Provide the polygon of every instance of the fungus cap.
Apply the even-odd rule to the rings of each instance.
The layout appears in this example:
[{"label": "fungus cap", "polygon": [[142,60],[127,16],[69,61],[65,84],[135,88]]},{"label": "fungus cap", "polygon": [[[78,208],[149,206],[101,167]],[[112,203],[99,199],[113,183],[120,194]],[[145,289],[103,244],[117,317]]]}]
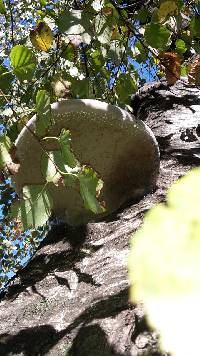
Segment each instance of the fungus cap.
[{"label": "fungus cap", "polygon": [[[128,112],[114,105],[91,99],[71,99],[60,101],[51,105],[52,114],[54,122],[48,131],[48,136],[58,136],[63,128],[70,130],[71,134],[71,147],[75,156],[81,164],[91,166],[99,175],[104,183],[99,199],[106,202],[106,212],[102,215],[107,215],[116,210],[127,201],[138,198],[153,189],[159,172],[159,150],[157,142],[151,130],[141,121],[136,119]],[[20,194],[24,185],[44,184],[45,180],[41,172],[41,159],[43,151],[35,137],[29,130],[35,131],[36,114],[23,129],[16,140],[17,154],[20,164],[20,168],[15,178],[16,191]],[[83,224],[89,221],[101,218],[85,208],[79,192],[69,187],[56,186],[52,183],[48,183],[48,187],[53,199],[53,212],[57,217],[71,225]],[[45,148],[50,151],[58,149],[58,144],[54,140],[44,143]]]}]

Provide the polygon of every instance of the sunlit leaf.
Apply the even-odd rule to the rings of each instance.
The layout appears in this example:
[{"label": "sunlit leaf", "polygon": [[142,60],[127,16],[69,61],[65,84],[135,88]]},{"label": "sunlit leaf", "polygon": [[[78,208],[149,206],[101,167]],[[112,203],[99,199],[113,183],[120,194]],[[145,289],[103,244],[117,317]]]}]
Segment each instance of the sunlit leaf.
[{"label": "sunlit leaf", "polygon": [[169,46],[170,42],[171,32],[163,25],[161,25],[152,23],[148,25],[147,24],[144,36],[147,43],[149,45],[154,48],[158,49],[163,50]]},{"label": "sunlit leaf", "polygon": [[14,203],[11,210],[11,217],[21,221],[24,230],[32,227],[36,229],[37,227],[41,226],[46,223],[51,214],[52,204],[52,199],[50,194],[46,188],[42,185],[35,185],[31,186],[27,186],[23,188],[23,194],[24,198]]},{"label": "sunlit leaf", "polygon": [[188,72],[188,67],[184,65],[182,65],[181,68],[181,76],[184,76],[182,77],[187,76]]},{"label": "sunlit leaf", "polygon": [[47,0],[39,0],[41,6],[46,6],[47,4]]},{"label": "sunlit leaf", "polygon": [[176,43],[176,49],[178,53],[185,53],[187,51],[187,47],[185,42],[181,39],[177,39],[175,45]]},{"label": "sunlit leaf", "polygon": [[10,55],[11,64],[14,70],[14,72],[17,77],[20,81],[27,80],[31,80],[33,76],[35,68],[36,68],[36,61],[35,57],[30,49],[23,45],[17,45],[12,48]]},{"label": "sunlit leaf", "polygon": [[52,32],[50,28],[45,22],[42,21],[38,23],[37,27],[33,30],[30,31],[30,38],[33,45],[36,49],[43,51],[48,51],[50,48],[53,42],[53,36]]},{"label": "sunlit leaf", "polygon": [[51,111],[50,102],[50,98],[49,93],[45,90],[40,90],[37,92],[36,99],[36,109],[38,114],[41,115],[45,115],[43,116],[49,115],[49,114]]},{"label": "sunlit leaf", "polygon": [[51,123],[51,113],[50,98],[49,93],[45,90],[40,90],[37,92],[36,99],[36,107],[37,113],[36,130],[36,134],[39,136],[44,136],[47,130]]},{"label": "sunlit leaf", "polygon": [[99,193],[98,187],[99,181],[99,179],[97,175],[92,168],[85,167],[79,175],[80,187],[80,193],[84,203],[85,208],[90,210],[96,214],[101,213],[105,211],[105,208],[101,205],[97,199],[97,197]]}]

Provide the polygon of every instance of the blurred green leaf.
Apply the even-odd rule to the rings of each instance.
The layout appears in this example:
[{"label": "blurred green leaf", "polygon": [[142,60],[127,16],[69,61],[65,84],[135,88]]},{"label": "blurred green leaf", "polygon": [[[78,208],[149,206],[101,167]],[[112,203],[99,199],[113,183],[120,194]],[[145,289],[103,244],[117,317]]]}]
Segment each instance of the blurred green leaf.
[{"label": "blurred green leaf", "polygon": [[[200,198],[200,191],[198,188],[200,181],[200,169],[194,169],[191,173],[182,178],[173,185],[168,192],[167,197],[169,206],[174,209],[180,212],[183,216],[187,217],[187,220],[192,219],[200,219],[200,210],[199,206]],[[189,205],[190,209],[187,209]]]},{"label": "blurred green leaf", "polygon": [[[199,257],[200,241],[200,211],[199,207],[200,195],[199,191],[200,175],[200,169],[198,168],[193,170],[186,176],[182,178],[169,189],[167,196],[167,205],[161,204],[151,210],[146,214],[143,225],[134,236],[132,240],[131,251],[129,258],[129,275],[131,282],[131,301],[143,301],[149,320],[152,326],[157,328],[161,335],[162,346],[176,356],[193,355],[198,353],[198,342],[191,327],[191,323],[194,318],[188,308],[188,304],[197,311],[198,309],[200,293],[200,282],[199,275],[200,261]],[[169,316],[169,310],[173,317],[173,329],[171,326],[171,320]],[[199,319],[200,313],[197,314],[197,320]]]}]

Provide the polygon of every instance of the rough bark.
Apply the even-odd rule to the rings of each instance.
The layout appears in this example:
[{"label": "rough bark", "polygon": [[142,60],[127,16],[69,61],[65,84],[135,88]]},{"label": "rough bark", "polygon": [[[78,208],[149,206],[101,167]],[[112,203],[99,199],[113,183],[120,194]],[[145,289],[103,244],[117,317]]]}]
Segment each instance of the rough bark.
[{"label": "rough bark", "polygon": [[129,249],[129,241],[132,234],[137,230],[141,223],[145,212],[157,203],[164,200],[167,188],[176,180],[194,166],[200,163],[200,147],[199,143],[200,131],[199,113],[200,109],[200,95],[198,90],[181,83],[169,88],[165,83],[155,83],[150,86],[146,85],[133,99],[134,110],[137,117],[144,120],[151,127],[159,142],[161,153],[161,163],[160,174],[155,191],[147,195],[138,202],[133,202],[103,221],[90,223],[86,226],[71,228],[67,226],[55,226],[42,243],[36,254],[26,267],[20,271],[2,297],[0,308],[1,323],[0,328],[0,355],[41,355],[106,356],[167,355],[159,350],[157,334],[148,327],[142,305],[130,305],[129,300],[129,287],[127,275],[127,257]]}]

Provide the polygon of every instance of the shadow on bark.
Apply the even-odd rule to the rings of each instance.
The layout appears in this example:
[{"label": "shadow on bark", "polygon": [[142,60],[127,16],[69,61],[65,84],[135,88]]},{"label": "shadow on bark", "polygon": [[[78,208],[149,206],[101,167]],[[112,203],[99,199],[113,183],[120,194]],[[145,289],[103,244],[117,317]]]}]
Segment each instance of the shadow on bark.
[{"label": "shadow on bark", "polygon": [[70,356],[95,356],[93,355],[100,356],[109,356],[113,355],[118,356],[125,356],[124,354],[116,352],[116,351],[113,345],[109,343],[107,339],[106,334],[98,324],[82,327],[78,333],[68,354]]},{"label": "shadow on bark", "polygon": [[[87,236],[87,227],[85,226],[71,227],[63,224],[53,227],[38,248],[43,251],[43,247],[47,248],[47,253],[41,253],[38,251],[37,255],[31,260],[29,261],[28,265],[21,270],[19,272],[13,279],[14,283],[10,285],[6,294],[6,299],[14,299],[28,287],[31,287],[32,292],[38,293],[34,285],[44,279],[48,274],[56,272],[73,271],[77,274],[80,283],[81,281],[94,286],[99,286],[99,284],[95,282],[91,275],[81,272],[79,268],[75,267],[77,263],[82,261],[82,259],[88,256],[88,252],[82,251],[81,248],[85,241],[85,237]],[[59,285],[66,285],[69,287],[67,279],[54,275]],[[87,248],[91,248],[92,252],[96,251],[102,247],[101,245],[97,246],[90,246]],[[52,252],[52,244],[57,245],[56,252]],[[0,300],[5,297],[3,292],[0,296]],[[57,238],[55,239],[56,234]]]},{"label": "shadow on bark", "polygon": [[129,354],[121,354],[115,351],[113,346],[109,343],[106,334],[98,324],[87,325],[97,319],[103,319],[109,317],[114,317],[128,307],[128,287],[118,293],[97,302],[82,313],[66,328],[58,332],[52,325],[43,325],[22,329],[16,335],[11,335],[7,333],[0,335],[0,356],[16,355],[21,353],[25,356],[31,356],[44,355],[49,352],[57,342],[78,327],[78,331],[69,350],[69,346],[66,345],[66,351],[65,355],[70,356],[109,356],[113,355],[118,356],[126,356]]}]

